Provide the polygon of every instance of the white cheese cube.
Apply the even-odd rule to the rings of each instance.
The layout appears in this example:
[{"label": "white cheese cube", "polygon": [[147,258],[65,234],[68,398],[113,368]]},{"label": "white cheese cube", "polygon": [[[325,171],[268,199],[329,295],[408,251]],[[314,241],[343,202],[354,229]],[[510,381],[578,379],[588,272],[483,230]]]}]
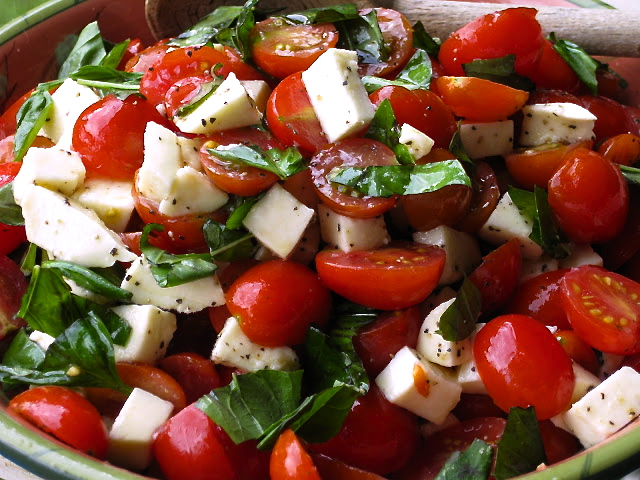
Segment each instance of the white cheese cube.
[{"label": "white cheese cube", "polygon": [[362,219],[349,217],[336,212],[324,204],[318,204],[318,215],[321,231],[321,235],[323,240],[330,245],[338,248],[343,251],[347,252],[358,250],[376,249],[389,243],[390,239],[383,216]]},{"label": "white cheese cube", "polygon": [[573,404],[579,400],[601,383],[601,380],[590,372],[574,361],[572,363],[575,378],[575,382],[571,402]]},{"label": "white cheese cube", "polygon": [[369,99],[365,88],[358,74],[357,55],[355,51],[331,48],[323,53],[307,70],[302,72],[302,80],[322,129],[330,143],[347,137],[365,128],[372,121],[375,111]]},{"label": "white cheese cube", "polygon": [[376,377],[375,382],[385,396],[390,402],[400,406],[436,424],[442,424],[460,399],[461,388],[452,378],[450,373],[444,368],[426,361],[419,353],[406,346],[399,350],[384,370]]},{"label": "white cheese cube", "polygon": [[227,203],[228,199],[227,193],[219,189],[211,182],[206,174],[199,172],[191,167],[187,166],[178,169],[174,177],[171,186],[165,198],[161,201],[158,209],[160,213],[169,216],[178,216],[197,213],[205,213],[215,211]]},{"label": "white cheese cube", "polygon": [[266,193],[251,209],[243,221],[244,226],[265,246],[281,258],[287,258],[299,241],[314,216],[314,210],[307,207],[276,182]]},{"label": "white cheese cube", "polygon": [[200,155],[200,149],[204,142],[204,138],[202,137],[189,138],[180,136],[177,136],[176,140],[180,150],[183,166],[188,166],[199,172],[203,171]]},{"label": "white cheese cube", "polygon": [[478,372],[473,353],[473,343],[475,342],[475,338],[480,329],[484,327],[485,323],[478,323],[474,331],[470,337],[470,341],[472,345],[471,354],[457,369],[457,380],[462,389],[463,393],[476,394],[487,394],[486,388]]},{"label": "white cheese cube", "polygon": [[117,181],[108,179],[96,178],[92,178],[85,181],[84,185],[70,197],[80,204],[94,211],[107,227],[116,232],[125,232],[135,207],[132,191],[132,182],[126,181]]},{"label": "white cheese cube", "polygon": [[84,182],[85,176],[85,168],[79,155],[75,152],[54,148],[43,148],[31,147],[23,158],[23,163],[13,182],[14,199],[20,206],[25,189],[31,186],[36,185],[61,193],[67,196],[71,195]]},{"label": "white cheese cube", "polygon": [[177,286],[164,288],[159,286],[154,278],[148,261],[142,256],[132,262],[120,287],[133,293],[131,302],[142,305],[154,305],[162,309],[173,310],[182,313],[187,313],[199,311],[211,306],[221,305],[225,303],[224,293],[215,274]]},{"label": "white cheese cube", "polygon": [[579,105],[571,103],[547,103],[528,105],[522,108],[523,118],[519,143],[523,146],[537,146],[549,143],[571,143],[586,140],[594,139],[593,130],[596,118],[590,111]]},{"label": "white cheese cube", "polygon": [[124,346],[114,345],[115,358],[117,362],[142,362],[150,364],[154,364],[165,355],[169,343],[177,327],[176,317],[173,313],[165,311],[151,305],[120,305],[112,308],[112,311],[125,320],[131,327],[131,332],[128,341]]},{"label": "white cheese cube", "polygon": [[510,154],[513,150],[514,125],[512,119],[492,122],[480,122],[476,123],[466,122],[461,123],[459,131],[461,141],[465,151],[470,158],[475,159],[493,156],[505,156]]},{"label": "white cheese cube", "polygon": [[478,233],[480,237],[491,244],[498,245],[505,243],[512,238],[516,238],[520,244],[523,258],[532,259],[539,258],[543,253],[542,248],[529,237],[533,229],[532,221],[524,216],[516,205],[511,199],[509,193],[505,193],[499,201],[496,207],[486,222],[481,228]]},{"label": "white cheese cube", "polygon": [[585,448],[596,445],[622,428],[640,414],[640,373],[629,367],[623,367],[585,395],[561,416],[567,428],[577,437]]},{"label": "white cheese cube", "polygon": [[271,89],[268,84],[268,83],[262,80],[241,80],[240,82],[260,112],[264,112],[265,111],[268,99],[271,93]]},{"label": "white cheese cube", "polygon": [[571,254],[565,258],[559,261],[559,268],[575,268],[584,265],[588,265],[603,266],[603,260],[601,256],[593,250],[590,244],[578,244],[572,246]]},{"label": "white cheese cube", "polygon": [[429,361],[445,367],[451,367],[459,365],[469,360],[472,355],[472,344],[470,338],[459,341],[451,341],[445,340],[438,332],[440,319],[449,306],[453,303],[455,299],[451,299],[435,307],[427,316],[421,326],[416,348],[417,352]]},{"label": "white cheese cube", "polygon": [[139,388],[134,388],[124,404],[113,424],[109,433],[109,444],[107,458],[113,464],[126,468],[139,471],[148,467],[153,460],[152,449],[153,437],[156,430],[164,424],[171,416],[173,409],[173,404]]},{"label": "white cheese cube", "polygon": [[519,284],[533,277],[546,272],[554,271],[560,268],[560,262],[556,259],[552,258],[544,253],[541,257],[534,259],[528,259],[526,258],[522,259],[521,272],[519,279]]},{"label": "white cheese cube", "polygon": [[234,73],[229,73],[228,77],[220,84],[214,92],[192,111],[183,116],[177,116],[172,119],[181,132],[199,134],[208,134],[213,132],[259,124],[262,118],[261,113],[243,85],[239,81]]},{"label": "white cheese cube", "polygon": [[462,279],[465,274],[469,274],[474,268],[482,262],[482,255],[476,239],[471,235],[465,232],[459,231],[445,225],[442,225],[425,232],[417,232],[413,234],[413,241],[420,243],[437,246],[445,250],[446,256],[444,269],[438,285],[445,285],[453,283]]},{"label": "white cheese cube", "polygon": [[82,265],[86,267],[109,267],[117,261],[130,262],[137,257],[126,248],[119,236],[105,226],[95,213],[60,194],[38,186],[30,186],[24,193],[22,200],[22,212],[25,222],[26,235],[29,241],[48,251],[53,257]]},{"label": "white cheese cube", "polygon": [[431,150],[434,144],[434,140],[419,130],[408,124],[403,124],[400,128],[400,132],[399,143],[405,145],[414,159],[417,160],[428,154]]},{"label": "white cheese cube", "polygon": [[230,317],[226,322],[217,339],[211,354],[211,360],[217,364],[221,364],[240,369],[247,372],[253,372],[266,369],[270,370],[293,371],[300,368],[298,357],[292,348],[284,346],[278,347],[265,347],[252,342],[244,333],[235,317]]},{"label": "white cheese cube", "polygon": [[51,344],[55,341],[55,337],[52,336],[37,330],[35,330],[29,334],[29,339],[38,344],[45,352]]}]

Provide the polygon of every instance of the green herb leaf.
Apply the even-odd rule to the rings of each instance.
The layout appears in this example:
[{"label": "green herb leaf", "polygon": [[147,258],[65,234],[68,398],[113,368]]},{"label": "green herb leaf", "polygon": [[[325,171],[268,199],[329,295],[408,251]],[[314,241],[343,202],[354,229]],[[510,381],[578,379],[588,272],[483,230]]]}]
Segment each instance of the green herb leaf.
[{"label": "green herb leaf", "polygon": [[461,139],[460,132],[460,123],[458,123],[458,127],[456,131],[453,136],[449,146],[449,151],[460,161],[468,163],[472,165],[474,164],[473,160],[467,154]]},{"label": "green herb leaf", "polygon": [[462,65],[464,71],[467,76],[480,78],[505,85],[517,89],[527,91],[533,91],[535,88],[535,83],[528,78],[517,74],[514,69],[516,57],[513,53],[503,57],[488,59],[476,60]]},{"label": "green herb leaf", "polygon": [[414,164],[415,162],[407,147],[399,142],[400,132],[392,106],[388,99],[384,99],[380,104],[377,109],[365,135],[365,137],[379,141],[383,143],[393,150],[399,163],[402,164]]},{"label": "green herb leaf", "polygon": [[38,263],[38,258],[40,253],[43,252],[38,246],[32,243],[29,243],[26,251],[23,257],[20,265],[20,269],[24,272],[31,274]]},{"label": "green herb leaf", "polygon": [[168,42],[169,45],[181,47],[203,45],[211,41],[215,40],[220,36],[228,33],[231,27],[239,17],[243,9],[241,6],[222,6],[217,8],[212,12],[204,17],[190,28],[176,38],[172,39]]},{"label": "green herb leaf", "polygon": [[[640,185],[640,169],[635,167],[627,166],[618,164],[619,169],[620,169],[622,174],[629,184]],[[1,188],[0,191],[1,193]]]},{"label": "green herb leaf", "polygon": [[140,87],[140,81],[142,77],[142,73],[134,72],[125,72],[108,66],[92,65],[86,65],[71,73],[69,77],[82,85],[98,89],[104,95],[111,93],[118,93],[125,92],[126,94],[135,93],[139,93]]},{"label": "green herb leaf", "polygon": [[156,224],[149,224],[144,227],[140,240],[140,247],[141,251],[148,261],[151,267],[151,271],[157,283],[161,287],[171,287],[183,284],[210,276],[217,270],[217,265],[215,265],[209,253],[197,254],[182,254],[176,255],[168,253],[160,248],[149,243],[148,238],[150,232],[164,230],[163,226]]},{"label": "green herb leaf", "polygon": [[302,155],[296,147],[290,147],[284,150],[274,148],[266,151],[256,145],[232,144],[234,145],[222,145],[212,149],[207,149],[208,153],[229,162],[251,166],[274,173],[283,180],[305,169],[306,167]]},{"label": "green herb leaf", "polygon": [[432,64],[428,54],[423,49],[418,49],[412,56],[404,68],[393,80],[372,76],[364,76],[362,80],[367,92],[371,93],[385,86],[391,85],[404,87],[410,90],[419,89],[428,89],[432,78]]},{"label": "green herb leaf", "polygon": [[504,480],[534,471],[541,464],[547,462],[544,446],[533,407],[526,408],[512,407],[509,412],[504,432],[498,442],[494,475],[497,480]]},{"label": "green herb leaf", "polygon": [[14,142],[14,151],[15,161],[21,161],[26,152],[33,142],[46,120],[53,105],[53,101],[49,92],[45,89],[36,89],[20,108],[17,115],[17,127]]},{"label": "green herb leaf", "polygon": [[235,34],[233,37],[233,46],[238,50],[245,61],[249,59],[251,52],[249,37],[250,32],[256,23],[254,12],[256,6],[260,0],[248,0],[243,6],[243,8],[238,17],[235,28]]},{"label": "green herb leaf", "polygon": [[349,167],[341,170],[331,176],[330,181],[337,184],[345,186],[369,196],[380,197],[389,197],[395,195],[404,195],[425,193],[435,191],[445,186],[454,184],[470,186],[471,182],[460,162],[456,160],[447,160],[439,162],[421,165],[402,165],[355,167]]},{"label": "green herb leaf", "polygon": [[452,455],[435,478],[435,480],[457,480],[461,479],[470,480],[486,480],[489,476],[493,455],[493,448],[485,442],[479,439],[474,439],[471,445],[463,453],[457,452]]},{"label": "green herb leaf", "polygon": [[357,7],[354,3],[345,4],[307,9],[303,11],[279,16],[291,22],[301,24],[332,23],[351,19],[359,17],[359,12]]},{"label": "green herb leaf", "polygon": [[99,65],[106,55],[104,44],[97,22],[94,21],[86,26],[80,34],[74,47],[61,67],[58,78],[63,79],[67,78],[81,67],[85,65]]},{"label": "green herb leaf", "polygon": [[256,247],[251,240],[255,237],[250,233],[245,230],[233,230],[229,229],[224,225],[209,219],[203,227],[204,236],[210,251],[211,255],[215,260],[229,262],[250,258],[255,253]]},{"label": "green herb leaf", "polygon": [[616,8],[600,0],[566,0],[580,7],[587,8],[601,8],[614,9]]},{"label": "green herb leaf", "polygon": [[552,31],[549,37],[552,42],[555,49],[575,72],[580,79],[588,88],[593,95],[597,95],[597,83],[596,72],[601,64],[585,52],[581,47],[576,44],[566,40],[558,39]]},{"label": "green herb leaf", "polygon": [[45,351],[35,342],[31,340],[24,329],[20,329],[15,335],[4,354],[2,360],[2,364],[11,367],[27,368],[28,369],[33,368],[37,369],[41,365],[45,358]]},{"label": "green herb leaf", "polygon": [[440,48],[440,43],[435,39],[429,35],[424,26],[419,20],[417,23],[413,25],[413,46],[418,49],[421,49],[427,52],[429,55],[437,58]]},{"label": "green herb leaf", "polygon": [[233,196],[226,206],[231,209],[231,213],[225,225],[226,229],[233,230],[243,229],[243,220],[252,208],[265,194],[261,193],[255,196],[249,197]]},{"label": "green herb leaf", "polygon": [[339,38],[337,47],[356,51],[358,55],[358,63],[371,64],[380,63],[387,60],[390,52],[389,48],[385,43],[377,19],[376,10],[372,10],[368,13],[351,19],[336,23],[335,26],[339,33]]},{"label": "green herb leaf", "polygon": [[12,181],[0,187],[0,222],[6,225],[19,226],[23,226],[24,224],[21,207],[16,204],[14,198]]},{"label": "green herb leaf", "polygon": [[106,67],[116,69],[119,65],[123,58],[125,53],[131,42],[129,39],[128,39],[113,46],[100,62],[100,65]]},{"label": "green herb leaf", "polygon": [[460,341],[466,339],[474,332],[478,318],[480,314],[482,305],[482,297],[477,287],[467,278],[465,278],[453,302],[443,313],[440,319],[436,333],[440,334],[445,340],[452,341]]},{"label": "green herb leaf", "polygon": [[[209,82],[204,83],[199,86],[199,91],[188,104],[181,107],[175,112],[174,116],[179,118],[187,116],[213,95],[220,85],[224,80],[224,77],[214,74],[212,80]],[[215,72],[220,64],[218,64],[211,69],[212,72]]]}]

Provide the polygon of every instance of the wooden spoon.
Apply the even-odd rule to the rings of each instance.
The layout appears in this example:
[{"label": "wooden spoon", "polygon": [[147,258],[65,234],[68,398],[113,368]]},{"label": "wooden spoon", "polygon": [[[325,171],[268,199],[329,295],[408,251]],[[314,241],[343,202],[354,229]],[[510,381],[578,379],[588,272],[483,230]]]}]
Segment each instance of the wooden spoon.
[{"label": "wooden spoon", "polygon": [[[536,6],[539,12],[537,16],[545,33],[555,32],[558,37],[575,42],[581,46],[589,53],[595,55],[630,57],[640,57],[640,11]],[[514,6],[494,3],[469,3],[454,1],[384,0],[356,0],[355,3],[361,8],[377,6],[397,9],[406,15],[410,23],[420,20],[431,35],[443,39],[451,33],[475,18],[488,13]],[[176,35],[186,29],[218,6],[241,4],[241,0],[145,0],[146,18],[153,35],[159,39]],[[286,11],[295,11],[341,3],[346,3],[338,0],[264,0],[259,6],[266,8],[286,6]]]}]

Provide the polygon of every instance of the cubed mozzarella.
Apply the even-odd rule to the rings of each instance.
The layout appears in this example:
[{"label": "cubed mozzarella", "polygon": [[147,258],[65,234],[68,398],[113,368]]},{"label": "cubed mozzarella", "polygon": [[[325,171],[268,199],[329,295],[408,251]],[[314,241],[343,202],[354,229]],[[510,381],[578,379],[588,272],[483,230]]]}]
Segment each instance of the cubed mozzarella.
[{"label": "cubed mozzarella", "polygon": [[262,244],[281,258],[287,258],[298,243],[314,215],[314,210],[307,207],[276,182],[266,193],[251,209],[244,219],[243,224]]},{"label": "cubed mozzarella", "polygon": [[200,149],[204,142],[203,137],[187,138],[188,137],[177,136],[176,140],[180,149],[182,164],[182,166],[188,166],[200,172],[203,171],[200,155]]},{"label": "cubed mozzarella", "polygon": [[523,146],[537,146],[549,143],[571,143],[586,140],[590,140],[594,138],[593,130],[596,118],[588,109],[573,103],[546,103],[528,105],[522,108],[523,118],[519,143]]},{"label": "cubed mozzarella", "polygon": [[493,156],[505,156],[510,154],[513,150],[514,125],[512,119],[492,122],[480,122],[476,123],[466,122],[461,123],[459,131],[461,141],[465,151],[470,158],[475,159]]},{"label": "cubed mozzarella", "polygon": [[113,424],[109,433],[109,443],[107,457],[110,462],[116,465],[133,470],[139,471],[148,467],[153,460],[152,447],[154,432],[170,418],[173,410],[173,404],[139,388],[134,388],[124,404]]},{"label": "cubed mozzarella", "polygon": [[160,203],[158,210],[160,213],[169,216],[178,216],[199,213],[205,213],[215,211],[227,203],[228,199],[227,193],[219,189],[212,183],[207,175],[188,166],[186,166],[177,170],[166,196]]},{"label": "cubed mozzarella", "polygon": [[128,181],[121,181],[99,178],[91,178],[86,180],[82,186],[70,197],[81,205],[94,211],[107,227],[116,232],[124,232],[128,225],[135,207],[135,204],[132,192],[132,182]]},{"label": "cubed mozzarella", "polygon": [[241,80],[240,82],[247,92],[260,112],[264,112],[265,111],[268,99],[271,93],[271,89],[265,80]]},{"label": "cubed mozzarella", "polygon": [[572,246],[570,255],[559,261],[559,268],[573,268],[585,265],[603,266],[603,260],[601,256],[593,250],[590,244],[577,244]]},{"label": "cubed mozzarella", "polygon": [[486,386],[482,380],[478,371],[473,353],[473,343],[475,342],[475,338],[480,329],[484,327],[485,323],[478,323],[474,331],[470,337],[470,341],[472,345],[471,349],[471,353],[463,363],[457,368],[457,380],[462,389],[463,393],[474,394],[487,394]]},{"label": "cubed mozzarella", "polygon": [[168,345],[172,338],[177,326],[176,318],[174,314],[151,305],[122,305],[111,308],[114,312],[126,321],[131,327],[131,332],[128,341],[124,346],[114,345],[114,351],[116,362],[144,362],[150,364],[154,364],[165,355]]},{"label": "cubed mozzarella", "polygon": [[375,382],[389,402],[400,406],[436,424],[442,424],[460,399],[461,387],[456,383],[448,370],[435,364],[430,363],[417,352],[406,346],[397,352],[385,369],[376,377]]},{"label": "cubed mozzarella", "polygon": [[265,347],[252,342],[244,333],[235,317],[229,317],[217,339],[211,354],[211,360],[217,364],[222,364],[249,372],[253,372],[266,369],[271,370],[292,371],[300,368],[298,357],[292,348],[284,346],[278,347]]},{"label": "cubed mozzarella", "polygon": [[571,403],[574,404],[601,383],[601,380],[596,376],[574,361],[572,364],[575,380]]},{"label": "cubed mozzarella", "polygon": [[117,261],[130,262],[137,256],[128,250],[118,235],[106,227],[93,211],[82,206],[60,194],[38,186],[31,186],[25,190],[22,200],[22,212],[25,222],[25,228],[28,240],[46,250],[55,258],[79,264],[86,267],[109,267]]},{"label": "cubed mozzarella", "polygon": [[375,111],[358,73],[357,55],[355,51],[342,49],[330,48],[323,53],[308,69],[302,72],[302,80],[309,97],[312,106],[323,130],[329,142],[334,142],[347,137],[365,128],[373,118]]},{"label": "cubed mozzarella", "polygon": [[337,213],[327,206],[323,204],[318,204],[318,215],[321,231],[322,239],[328,244],[346,252],[379,248],[389,243],[390,239],[383,216],[379,216],[371,218],[353,218]]},{"label": "cubed mozzarella", "polygon": [[476,239],[471,235],[465,232],[459,231],[445,225],[441,225],[431,230],[423,232],[417,232],[413,234],[414,242],[437,246],[445,250],[446,256],[445,264],[443,272],[438,285],[447,285],[453,283],[462,279],[465,274],[469,274],[482,260],[482,255]]},{"label": "cubed mozzarella", "polygon": [[519,279],[519,284],[533,277],[543,273],[557,270],[560,266],[559,261],[545,254],[544,254],[538,258],[532,259],[523,258],[521,265],[521,273]]},{"label": "cubed mozzarella", "polygon": [[428,154],[431,150],[434,144],[434,140],[419,130],[408,124],[403,124],[400,129],[399,143],[405,145],[414,159],[415,160],[419,159]]},{"label": "cubed mozzarella", "polygon": [[173,287],[160,287],[153,276],[148,262],[143,256],[135,259],[127,271],[120,287],[132,293],[131,302],[142,305],[154,305],[162,309],[173,310],[182,313],[187,313],[199,311],[211,306],[221,305],[225,303],[224,293],[215,274],[193,281]]}]

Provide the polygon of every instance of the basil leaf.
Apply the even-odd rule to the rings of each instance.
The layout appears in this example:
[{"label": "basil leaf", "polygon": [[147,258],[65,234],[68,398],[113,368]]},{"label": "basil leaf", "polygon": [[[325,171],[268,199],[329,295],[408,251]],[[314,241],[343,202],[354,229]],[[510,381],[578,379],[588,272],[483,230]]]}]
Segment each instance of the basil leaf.
[{"label": "basil leaf", "polygon": [[489,477],[493,455],[493,448],[481,439],[474,439],[470,446],[463,452],[455,452],[448,460],[443,468],[434,479],[437,480],[457,480],[461,479],[470,480],[485,480]]},{"label": "basil leaf", "polygon": [[297,147],[290,147],[284,150],[274,148],[266,151],[255,145],[232,144],[228,145],[219,146],[213,149],[207,149],[208,153],[229,162],[250,166],[271,172],[275,174],[283,180],[307,168]]},{"label": "basil leaf", "polygon": [[148,239],[150,232],[164,230],[163,226],[156,224],[149,224],[144,227],[140,240],[140,250],[150,264],[151,271],[157,283],[161,287],[172,287],[207,277],[214,273],[217,269],[217,265],[214,264],[210,254],[206,253],[200,254],[193,253],[176,255],[168,253],[160,248],[149,243]]},{"label": "basil leaf", "polygon": [[566,40],[558,39],[552,31],[549,37],[552,42],[554,48],[576,73],[579,78],[588,88],[593,95],[597,95],[597,83],[596,72],[599,67],[600,63],[585,52],[581,47],[576,44]]},{"label": "basil leaf", "polygon": [[31,368],[37,368],[41,365],[45,358],[45,351],[35,342],[31,340],[24,329],[20,329],[15,335],[4,354],[2,360],[2,364],[10,367]]},{"label": "basil leaf", "polygon": [[600,0],[566,0],[580,7],[587,8],[601,8],[614,9],[616,8]]},{"label": "basil leaf", "polygon": [[379,141],[383,143],[393,150],[399,163],[402,164],[414,164],[415,162],[407,147],[399,142],[400,136],[400,129],[396,121],[392,106],[388,99],[384,99],[380,104],[377,109],[365,135],[365,137]]},{"label": "basil leaf", "polygon": [[440,45],[438,41],[431,37],[426,30],[422,22],[418,21],[413,26],[413,47],[419,49],[426,51],[429,55],[437,58],[440,49]]},{"label": "basil leaf", "polygon": [[480,314],[482,306],[482,299],[479,289],[467,278],[465,278],[453,302],[443,313],[438,324],[438,330],[435,332],[439,334],[447,341],[460,341],[466,339],[474,332],[478,318]]},{"label": "basil leaf", "polygon": [[203,45],[218,38],[223,32],[227,32],[237,19],[244,8],[240,6],[222,6],[217,8],[212,12],[204,17],[190,28],[175,38],[171,39],[168,43],[169,45],[182,47],[189,46]]},{"label": "basil leaf", "polygon": [[303,11],[279,16],[280,17],[295,23],[308,25],[310,24],[336,22],[347,20],[359,17],[359,12],[357,7],[354,3],[345,4],[307,9]]},{"label": "basil leaf", "polygon": [[[635,167],[627,166],[618,164],[619,169],[620,169],[622,174],[627,181],[627,182],[631,184],[640,185],[640,169]],[[0,191],[1,193],[1,188]]]},{"label": "basil leaf", "polygon": [[16,204],[14,199],[12,181],[0,187],[0,223],[13,226],[23,226],[24,224],[21,207]]},{"label": "basil leaf", "polygon": [[94,21],[86,26],[81,32],[75,45],[67,58],[60,68],[58,78],[63,79],[68,78],[72,72],[76,71],[81,67],[85,65],[97,65],[105,58],[106,52],[97,22]]},{"label": "basil leaf", "polygon": [[471,182],[464,169],[458,160],[447,160],[439,162],[421,165],[395,165],[385,166],[351,167],[345,168],[330,176],[329,180],[334,183],[346,186],[363,194],[376,197],[389,197],[395,195],[419,194],[435,191],[445,186],[454,184],[471,186]]},{"label": "basil leaf", "polygon": [[71,73],[69,77],[82,85],[99,89],[103,95],[110,93],[126,92],[129,93],[139,93],[140,87],[140,81],[142,77],[142,73],[134,72],[124,72],[111,67],[96,65],[86,65]]},{"label": "basil leaf", "polygon": [[251,55],[251,51],[249,39],[250,32],[256,23],[254,12],[256,6],[260,0],[248,0],[243,6],[243,8],[238,17],[235,28],[234,34],[232,38],[233,46],[238,50],[245,61],[249,59]]},{"label": "basil leaf", "polygon": [[514,69],[516,57],[513,53],[503,57],[488,59],[476,60],[462,65],[464,71],[466,76],[475,77],[498,83],[517,89],[527,91],[533,91],[535,88],[535,83],[528,78],[517,74]]},{"label": "basil leaf", "polygon": [[385,45],[383,37],[377,19],[376,11],[372,9],[371,11],[364,15],[337,23],[335,25],[339,33],[339,38],[337,47],[356,51],[358,56],[358,63],[369,64],[381,63],[387,60],[390,52],[389,47]]},{"label": "basil leaf", "polygon": [[14,151],[15,161],[21,161],[27,150],[31,145],[45,122],[53,105],[53,101],[50,93],[45,89],[36,89],[20,108],[17,114],[17,127],[14,142]]},{"label": "basil leaf", "polygon": [[454,134],[450,143],[449,147],[449,151],[459,160],[473,165],[474,163],[472,159],[467,154],[461,139],[460,130],[460,123],[458,123],[458,128]]},{"label": "basil leaf", "polygon": [[23,272],[27,272],[31,274],[38,263],[39,254],[42,250],[36,245],[30,242],[20,264],[20,268]]},{"label": "basil leaf", "polygon": [[211,255],[215,260],[229,262],[250,258],[257,249],[251,240],[255,237],[251,234],[244,230],[233,230],[228,228],[224,225],[209,219],[203,227],[204,236],[210,251]]},{"label": "basil leaf", "polygon": [[232,198],[232,200],[227,203],[227,207],[233,209],[225,225],[226,228],[230,230],[235,230],[243,228],[243,221],[246,216],[254,205],[261,199],[264,194],[263,193],[250,197],[244,197],[236,196]]},{"label": "basil leaf", "polygon": [[504,480],[534,471],[541,464],[547,462],[544,446],[533,407],[524,408],[512,407],[509,412],[506,425],[502,436],[497,445],[496,461],[494,475],[497,480]]},{"label": "basil leaf", "polygon": [[116,69],[119,65],[122,60],[131,41],[128,39],[113,46],[108,53],[104,56],[100,62],[100,65],[106,67]]},{"label": "basil leaf", "polygon": [[421,49],[417,49],[401,72],[392,80],[374,76],[364,76],[362,80],[367,92],[371,93],[385,86],[391,85],[404,87],[410,90],[419,89],[428,89],[432,78],[432,65],[431,60],[426,52]]},{"label": "basil leaf", "polygon": [[[217,89],[224,80],[224,77],[214,74],[212,81],[201,84],[199,88],[199,91],[189,103],[181,107],[175,112],[174,117],[184,117],[188,115],[205,102],[210,96],[214,94]],[[216,64],[210,71],[215,72],[221,64]]]}]

